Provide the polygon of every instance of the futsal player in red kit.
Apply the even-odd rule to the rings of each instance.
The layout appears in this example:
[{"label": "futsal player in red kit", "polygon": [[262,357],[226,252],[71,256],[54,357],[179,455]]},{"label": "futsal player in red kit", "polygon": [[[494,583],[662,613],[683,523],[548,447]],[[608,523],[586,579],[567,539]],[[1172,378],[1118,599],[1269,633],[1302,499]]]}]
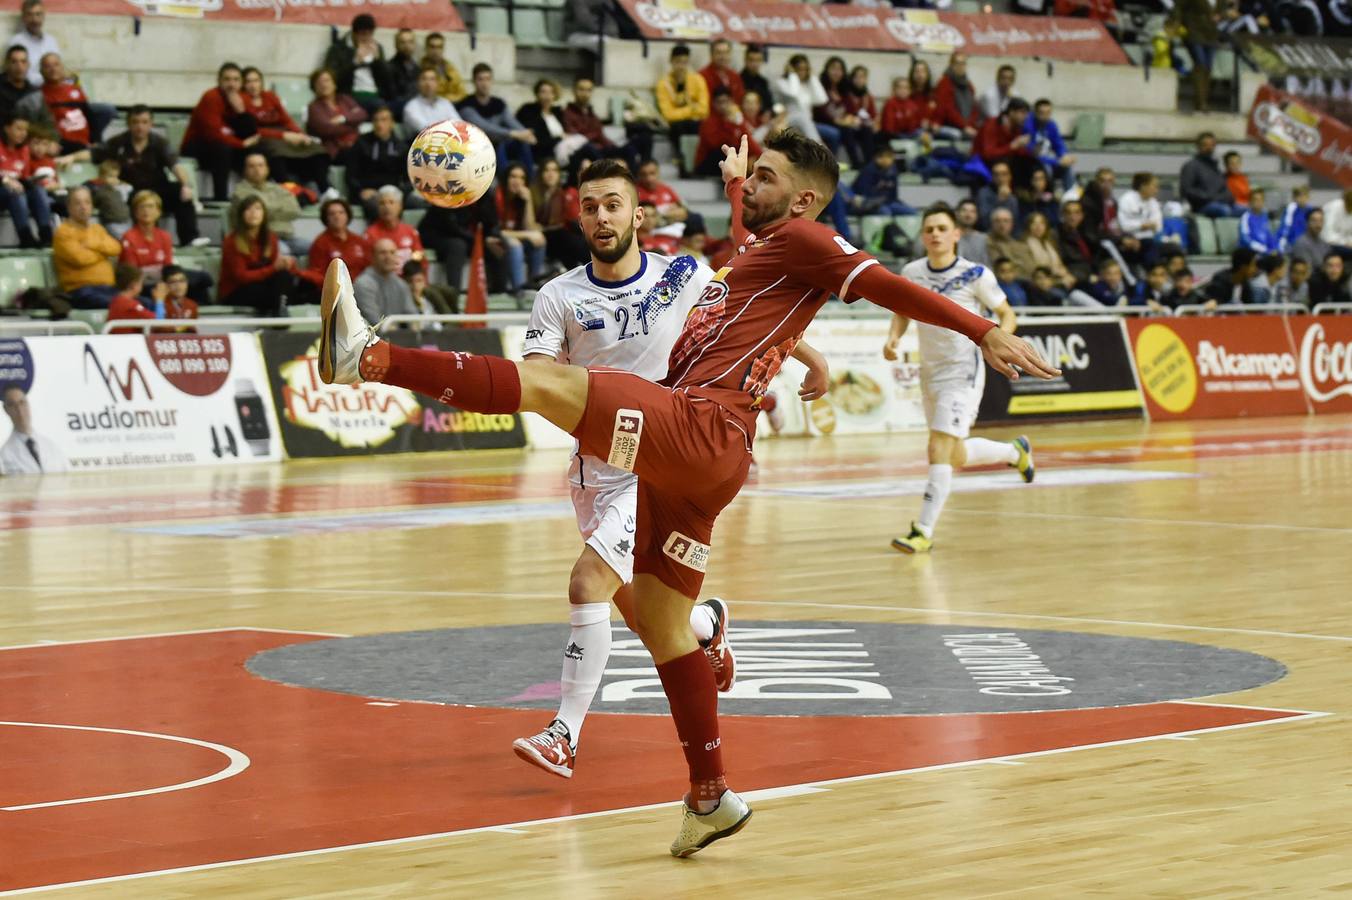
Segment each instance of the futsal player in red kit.
[{"label": "futsal player in red kit", "polygon": [[[734,257],[710,282],[672,351],[668,376],[658,385],[629,372],[398,347],[380,340],[356,309],[349,278],[340,260],[330,265],[323,295],[320,373],[326,383],[377,381],[405,387],[467,411],[500,414],[535,411],[580,440],[581,451],[638,474],[633,593],[636,630],[654,660],[689,767],[690,785],[672,855],[684,857],[743,828],[752,810],[725,782],[714,675],[688,621],[712,554],[713,521],[737,494],[747,474],[759,405],[768,385],[817,312],[833,293],[848,303],[863,297],[893,312],[959,332],[979,344],[989,364],[1012,379],[1017,369],[1049,379],[1057,374],[1028,343],[942,297],[892,273],[815,219],[832,197],[838,184],[838,163],[825,147],[790,129],[771,136],[750,177],[746,176],[746,146],[725,149],[724,178],[735,221],[748,232]],[[596,248],[606,249],[630,242],[644,215],[628,172],[580,183],[581,226]],[[660,292],[639,317],[661,315],[664,302]]]}]

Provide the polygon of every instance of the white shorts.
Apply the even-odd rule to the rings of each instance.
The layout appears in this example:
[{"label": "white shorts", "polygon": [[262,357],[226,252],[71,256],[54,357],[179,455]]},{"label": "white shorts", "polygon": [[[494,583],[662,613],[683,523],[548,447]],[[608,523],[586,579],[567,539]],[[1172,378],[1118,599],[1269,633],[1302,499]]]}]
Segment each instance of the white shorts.
[{"label": "white shorts", "polygon": [[975,385],[971,379],[937,381],[932,383],[922,380],[922,392],[927,423],[930,430],[954,436],[959,439],[967,438],[977,417],[984,388],[984,371],[975,380]]},{"label": "white shorts", "polygon": [[587,546],[591,547],[619,577],[624,585],[633,581],[633,553],[638,480],[636,476],[627,479],[620,484],[604,488],[572,486],[571,491],[579,530]]}]

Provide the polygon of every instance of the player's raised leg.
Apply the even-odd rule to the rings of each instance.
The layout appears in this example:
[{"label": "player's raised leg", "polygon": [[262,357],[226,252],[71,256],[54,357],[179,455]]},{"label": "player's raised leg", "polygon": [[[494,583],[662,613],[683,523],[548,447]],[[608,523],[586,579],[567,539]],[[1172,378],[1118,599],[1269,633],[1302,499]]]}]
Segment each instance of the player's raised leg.
[{"label": "player's raised leg", "polygon": [[1031,443],[1027,437],[1022,435],[1012,441],[1005,442],[976,437],[969,437],[963,442],[966,456],[966,465],[973,466],[1003,463],[1018,470],[1025,482],[1031,482],[1034,477],[1034,467]]}]

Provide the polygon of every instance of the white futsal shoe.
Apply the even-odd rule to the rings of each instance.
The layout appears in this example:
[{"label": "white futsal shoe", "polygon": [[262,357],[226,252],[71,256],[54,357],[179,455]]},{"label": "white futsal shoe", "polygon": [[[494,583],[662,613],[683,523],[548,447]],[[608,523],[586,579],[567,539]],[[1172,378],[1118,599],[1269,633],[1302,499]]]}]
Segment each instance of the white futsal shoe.
[{"label": "white futsal shoe", "polygon": [[355,294],[348,269],[342,259],[334,259],[327,269],[323,286],[321,306],[321,332],[319,354],[319,372],[322,382],[330,384],[357,384],[364,380],[360,372],[363,350],[377,342],[376,328],[365,321],[356,304]]},{"label": "white futsal shoe", "polygon": [[683,803],[683,816],[680,831],[669,850],[673,856],[684,858],[692,855],[715,841],[735,834],[743,828],[752,814],[752,810],[742,798],[731,790],[726,790],[720,798],[718,806],[710,813],[701,814],[690,808],[687,803]]}]

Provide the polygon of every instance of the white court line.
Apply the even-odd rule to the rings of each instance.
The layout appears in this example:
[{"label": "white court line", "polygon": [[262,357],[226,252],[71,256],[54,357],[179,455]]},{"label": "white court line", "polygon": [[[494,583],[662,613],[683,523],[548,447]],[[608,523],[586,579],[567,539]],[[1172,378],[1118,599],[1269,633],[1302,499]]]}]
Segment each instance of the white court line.
[{"label": "white court line", "polygon": [[6,721],[0,721],[0,726],[44,728],[126,735],[186,744],[213,750],[225,756],[229,761],[225,767],[208,776],[189,781],[149,789],[111,794],[2,807],[0,811],[12,812],[131,798],[192,789],[228,779],[242,772],[252,764],[247,755],[233,748],[219,744],[187,737],[131,730],[64,724]]},{"label": "white court line", "polygon": [[[680,801],[675,801],[467,829],[257,857],[33,887],[0,892],[0,897],[35,893],[89,885],[115,883],[174,874],[182,874],[358,850],[402,845],[482,833],[513,833],[530,827],[671,808]],[[1302,712],[1286,718],[1204,728],[1167,735],[1157,735],[965,761],[838,778],[768,789],[767,792],[788,792],[796,789],[829,790],[829,786],[921,773],[1002,763],[1088,749],[1130,745],[1175,736],[1189,736],[1258,726],[1294,722],[1331,715],[1323,712]],[[1229,706],[1236,708],[1275,711],[1286,711],[1257,707]],[[795,796],[792,792],[781,796]]]},{"label": "white court line", "polygon": [[[310,588],[286,587],[261,587],[257,588],[148,585],[62,585],[56,586],[0,585],[0,591],[110,594],[121,593],[172,593],[254,595],[293,594],[315,594],[366,596],[376,594],[387,596],[393,592],[401,596],[424,597],[449,597],[531,599],[557,599],[564,596],[564,592],[505,592],[426,590],[408,590],[385,583],[367,588],[314,587]],[[299,634],[320,634],[316,632],[298,631]],[[224,629],[204,629],[203,633]],[[270,630],[247,628],[243,630]]]},{"label": "white court line", "polygon": [[[0,651],[83,644],[211,634],[239,631],[249,631],[282,634],[290,634],[338,638],[350,637],[350,635],[311,631],[243,626],[231,626],[215,628],[81,639],[67,640],[47,640],[29,644],[0,646]],[[155,588],[127,588],[127,590],[153,591]],[[97,590],[93,588],[69,589],[93,592]]]}]

